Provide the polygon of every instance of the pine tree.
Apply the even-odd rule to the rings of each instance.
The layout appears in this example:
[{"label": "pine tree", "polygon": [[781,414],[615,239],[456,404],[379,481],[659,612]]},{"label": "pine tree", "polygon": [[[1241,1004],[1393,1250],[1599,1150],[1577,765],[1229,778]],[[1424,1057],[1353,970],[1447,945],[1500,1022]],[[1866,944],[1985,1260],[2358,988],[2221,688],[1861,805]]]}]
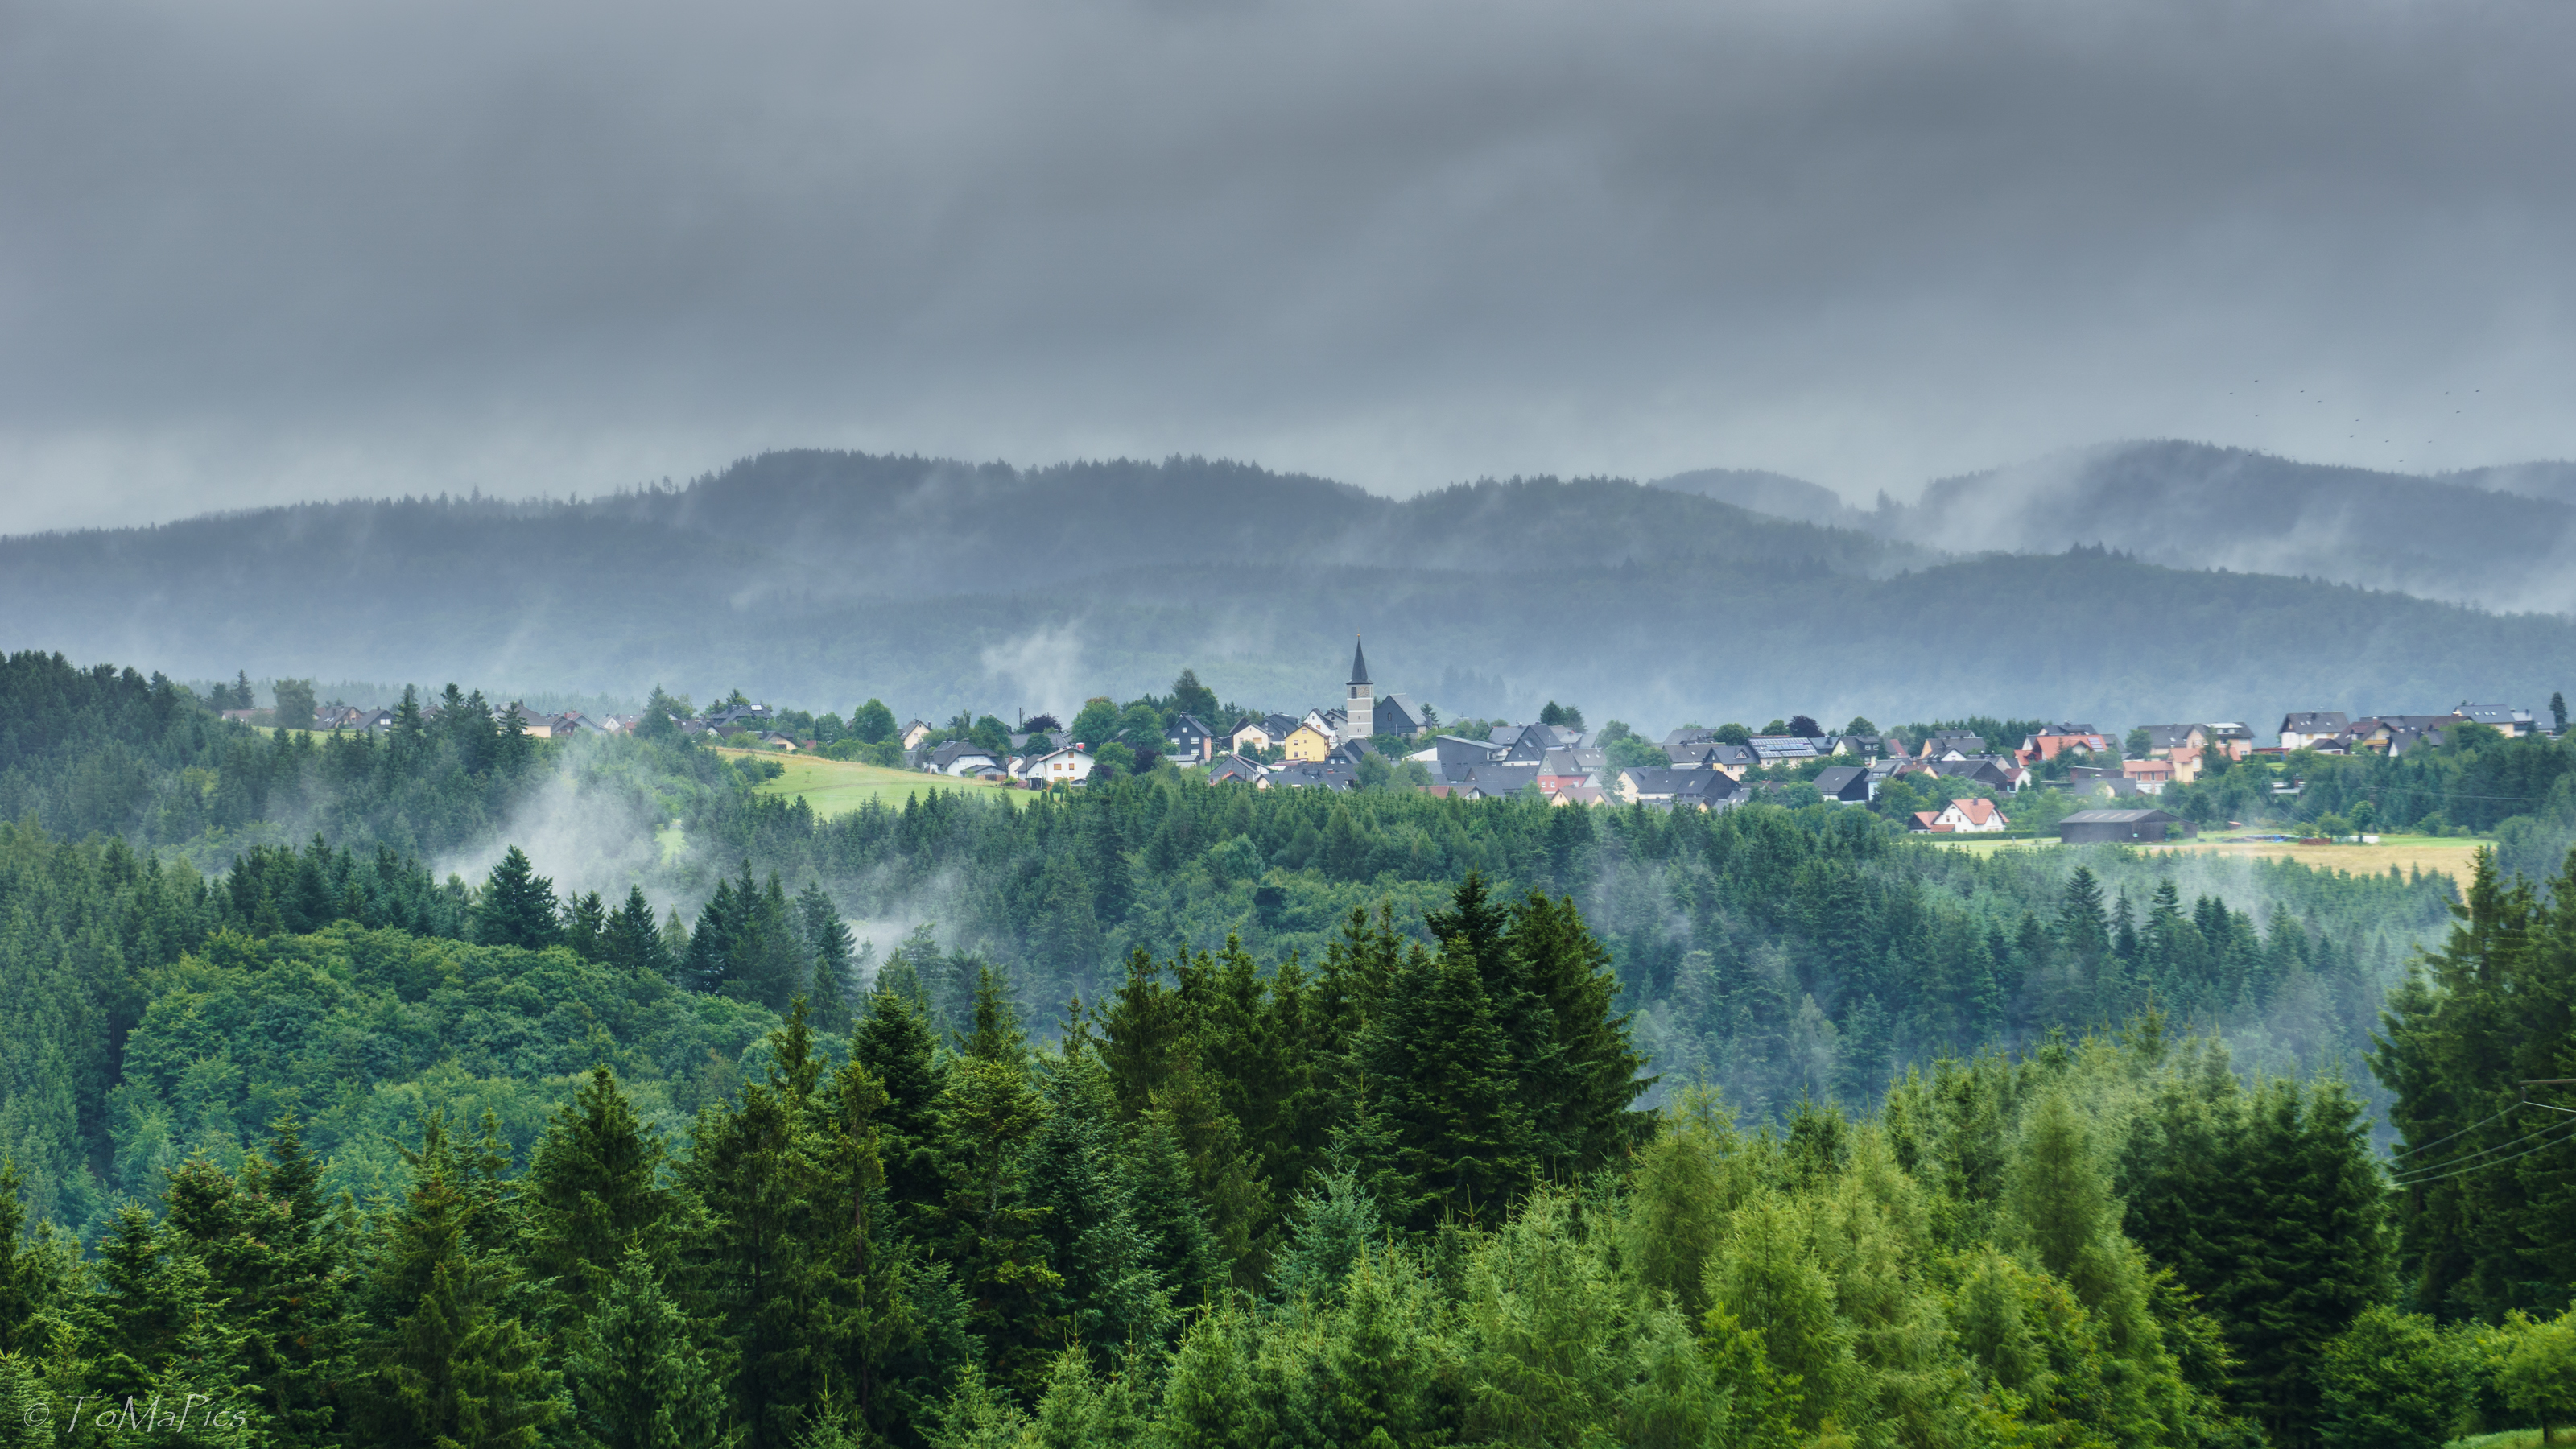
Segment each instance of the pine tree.
[{"label": "pine tree", "polygon": [[726,1409],[715,1364],[696,1340],[695,1328],[663,1285],[651,1257],[640,1248],[628,1248],[603,1279],[597,1305],[570,1335],[565,1358],[565,1379],[573,1403],[572,1428],[594,1449],[692,1449],[722,1443]]},{"label": "pine tree", "polygon": [[456,1150],[434,1113],[424,1129],[422,1147],[403,1154],[413,1170],[414,1186],[385,1225],[368,1294],[368,1320],[379,1327],[368,1355],[376,1367],[367,1417],[369,1442],[403,1446],[488,1446],[492,1449],[527,1449],[559,1413],[558,1376],[544,1365],[543,1341],[512,1310],[516,1275],[482,1241],[498,1234],[487,1148]]},{"label": "pine tree", "polygon": [[1521,1077],[1520,1103],[1540,1135],[1541,1149],[1561,1171],[1588,1172],[1606,1164],[1641,1139],[1651,1120],[1630,1106],[1656,1079],[1638,1075],[1646,1060],[1630,1043],[1627,1018],[1613,1009],[1619,990],[1608,949],[1589,931],[1571,897],[1551,899],[1533,891],[1513,912],[1504,948],[1512,960],[1511,977],[1527,995],[1528,1027],[1515,1031],[1508,1027]]},{"label": "pine tree", "polygon": [[520,848],[513,844],[491,871],[475,909],[475,939],[482,944],[539,949],[554,943],[557,935],[556,903],[551,880],[534,874],[531,862]]},{"label": "pine tree", "polygon": [[655,976],[668,975],[668,962],[653,914],[640,886],[632,885],[625,903],[608,917],[600,933],[600,956],[623,972]]},{"label": "pine tree", "polygon": [[828,1376],[828,1259],[813,1246],[830,1232],[837,1211],[816,1168],[807,1113],[818,1075],[800,1002],[786,1028],[769,1039],[773,1063],[769,1083],[746,1086],[736,1101],[703,1113],[687,1174],[690,1188],[711,1219],[692,1244],[692,1271],[734,1352],[733,1413],[753,1449],[779,1449],[791,1442],[804,1406]]},{"label": "pine tree", "polygon": [[1049,1108],[1030,1145],[1030,1199],[1040,1210],[1048,1264],[1063,1281],[1051,1313],[1062,1317],[1071,1341],[1089,1347],[1105,1370],[1120,1346],[1158,1341],[1171,1314],[1171,1291],[1148,1264],[1149,1245],[1135,1221],[1114,1097],[1095,1053],[1077,1049],[1049,1063],[1042,1086]]},{"label": "pine tree", "polygon": [[[700,911],[695,927],[687,932],[683,977],[690,989],[707,994],[723,993],[733,976],[732,955],[742,918],[750,908],[729,880],[719,879],[713,893]],[[746,886],[750,879],[747,861],[743,870]]]},{"label": "pine tree", "polygon": [[648,1135],[610,1069],[597,1065],[572,1101],[557,1110],[539,1141],[522,1184],[519,1206],[528,1272],[549,1283],[573,1322],[591,1314],[607,1281],[629,1254],[641,1252],[654,1264],[666,1263],[669,1246],[664,1239],[673,1208],[658,1181],[663,1155],[661,1142]]},{"label": "pine tree", "polygon": [[60,1290],[58,1264],[50,1260],[48,1235],[41,1227],[36,1234],[28,1233],[21,1172],[13,1160],[0,1156],[0,1355],[23,1353],[38,1347],[37,1338],[44,1330],[38,1316],[50,1309]]},{"label": "pine tree", "polygon": [[838,1034],[851,1028],[850,1005],[857,985],[851,978],[854,936],[818,883],[809,883],[795,898],[795,921],[813,968],[805,992],[817,1029]]},{"label": "pine tree", "polygon": [[594,890],[576,898],[567,898],[564,903],[564,913],[560,928],[560,940],[584,960],[605,960],[604,937],[608,919],[608,911],[600,895]]},{"label": "pine tree", "polygon": [[964,1051],[949,1063],[937,1112],[940,1158],[946,1174],[945,1194],[931,1225],[937,1251],[952,1264],[968,1301],[968,1324],[983,1340],[988,1363],[999,1380],[1018,1387],[1032,1384],[1041,1370],[1045,1345],[1061,1341],[1061,1321],[1046,1309],[1062,1288],[1062,1278],[1048,1265],[1041,1225],[1046,1210],[1029,1198],[1027,1148],[1045,1118],[1046,1104],[1029,1079],[1025,1046],[1010,1021],[997,976],[986,968],[976,1000],[977,1026]]},{"label": "pine tree", "polygon": [[919,1232],[923,1217],[945,1199],[945,1173],[939,1159],[937,1110],[943,1088],[943,1074],[931,1028],[915,1001],[881,980],[879,987],[870,993],[852,1043],[852,1059],[865,1067],[889,1098],[877,1126],[888,1194],[906,1231]]},{"label": "pine tree", "polygon": [[1409,1227],[1426,1228],[1445,1216],[1495,1216],[1531,1175],[1530,1132],[1518,1099],[1509,1048],[1484,989],[1471,934],[1460,929],[1436,956],[1425,952],[1409,963],[1371,1032],[1363,1054],[1371,1096],[1393,1136],[1400,1183],[1384,1205],[1392,1219]]},{"label": "pine tree", "polygon": [[1323,1175],[1318,1193],[1297,1193],[1292,1212],[1289,1244],[1279,1257],[1276,1275],[1277,1293],[1288,1302],[1304,1298],[1328,1307],[1339,1299],[1344,1281],[1384,1231],[1377,1206],[1358,1182],[1356,1175],[1347,1170]]},{"label": "pine tree", "polygon": [[734,892],[738,915],[726,955],[723,994],[783,1012],[812,979],[809,959],[778,876],[773,873],[765,887],[754,887],[747,871]]},{"label": "pine tree", "polygon": [[1104,928],[1125,921],[1135,898],[1128,855],[1129,844],[1121,827],[1113,799],[1106,795],[1084,802],[1081,862],[1093,888],[1093,914]]}]

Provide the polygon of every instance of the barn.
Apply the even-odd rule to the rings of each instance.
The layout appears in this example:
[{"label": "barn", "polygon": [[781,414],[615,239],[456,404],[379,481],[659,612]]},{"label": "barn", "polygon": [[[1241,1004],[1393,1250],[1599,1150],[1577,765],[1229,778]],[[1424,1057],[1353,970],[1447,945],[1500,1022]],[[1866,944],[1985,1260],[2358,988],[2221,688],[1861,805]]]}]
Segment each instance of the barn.
[{"label": "barn", "polygon": [[2197,828],[2187,821],[2158,809],[2089,809],[2065,816],[2058,826],[2062,844],[2160,842],[2194,836]]}]

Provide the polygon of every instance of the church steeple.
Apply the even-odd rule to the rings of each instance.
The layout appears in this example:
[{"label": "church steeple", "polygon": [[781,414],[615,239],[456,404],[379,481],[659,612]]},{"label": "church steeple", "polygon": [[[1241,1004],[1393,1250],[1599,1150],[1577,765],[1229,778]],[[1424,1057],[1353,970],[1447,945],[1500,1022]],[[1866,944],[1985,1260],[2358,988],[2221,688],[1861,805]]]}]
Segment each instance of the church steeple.
[{"label": "church steeple", "polygon": [[1336,744],[1369,739],[1374,733],[1374,693],[1365,662],[1364,654],[1355,635],[1352,677],[1348,686],[1344,722]]}]

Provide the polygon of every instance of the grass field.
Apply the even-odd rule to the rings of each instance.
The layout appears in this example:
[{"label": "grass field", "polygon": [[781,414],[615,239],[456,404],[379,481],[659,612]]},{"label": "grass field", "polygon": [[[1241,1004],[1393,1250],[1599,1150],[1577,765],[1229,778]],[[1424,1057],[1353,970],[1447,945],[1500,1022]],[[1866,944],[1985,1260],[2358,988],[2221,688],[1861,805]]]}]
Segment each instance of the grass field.
[{"label": "grass field", "polygon": [[817,816],[826,818],[857,810],[869,800],[879,800],[898,809],[910,795],[941,790],[994,793],[1007,800],[1016,794],[1010,787],[806,756],[793,756],[761,751],[725,749],[718,752],[734,757],[753,756],[778,762],[785,773],[756,787],[758,793],[806,800]]},{"label": "grass field", "polygon": [[2489,843],[2475,838],[2386,835],[2375,845],[2306,845],[2203,839],[2174,847],[2188,852],[2293,859],[2309,866],[2360,874],[2384,874],[2393,866],[2410,873],[2416,870],[2449,875],[2464,888],[2472,875],[2474,852]]},{"label": "grass field", "polygon": [[[2411,874],[2415,870],[2449,875],[2464,888],[2471,877],[2474,852],[2487,842],[2475,838],[2387,835],[2376,845],[2303,845],[2208,838],[2149,848],[2242,857],[2265,857],[2295,860],[2310,866],[2356,874],[2384,874],[2392,865]],[[1915,836],[1954,849],[1985,853],[2003,850],[2056,848],[2054,839],[2016,840]]]}]

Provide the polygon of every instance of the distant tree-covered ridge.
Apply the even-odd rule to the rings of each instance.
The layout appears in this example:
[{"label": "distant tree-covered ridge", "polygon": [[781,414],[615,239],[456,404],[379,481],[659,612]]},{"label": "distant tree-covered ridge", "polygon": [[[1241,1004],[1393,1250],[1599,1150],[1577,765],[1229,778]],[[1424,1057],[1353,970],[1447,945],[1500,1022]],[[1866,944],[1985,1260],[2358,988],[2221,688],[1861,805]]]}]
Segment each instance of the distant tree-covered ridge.
[{"label": "distant tree-covered ridge", "polygon": [[[780,699],[903,699],[937,719],[990,697],[1055,709],[1073,701],[1022,696],[1068,677],[1128,698],[1195,664],[1221,695],[1331,701],[1353,629],[1366,634],[1388,687],[1425,695],[1441,680],[1478,675],[1508,697],[1453,710],[1528,714],[1545,698],[1581,697],[1604,718],[1766,718],[1783,698],[1824,717],[1964,714],[2009,696],[2076,717],[2232,719],[2291,709],[2410,709],[2464,698],[2545,699],[2576,635],[2565,616],[2507,616],[2295,578],[2162,567],[2088,546],[2052,555],[1947,557],[1910,542],[1764,516],[1702,497],[1605,479],[1493,481],[1386,500],[1316,479],[1191,459],[1028,470],[812,451],[763,454],[683,488],[571,503],[416,500],[307,505],[127,530],[0,540],[0,613],[17,637],[92,656],[144,660],[181,677],[223,678],[242,666],[284,676],[459,679],[635,697],[651,682],[725,681]],[[1907,628],[1960,642],[1940,649],[1875,644]],[[1710,639],[1677,637],[1673,620],[1712,620]]]}]

